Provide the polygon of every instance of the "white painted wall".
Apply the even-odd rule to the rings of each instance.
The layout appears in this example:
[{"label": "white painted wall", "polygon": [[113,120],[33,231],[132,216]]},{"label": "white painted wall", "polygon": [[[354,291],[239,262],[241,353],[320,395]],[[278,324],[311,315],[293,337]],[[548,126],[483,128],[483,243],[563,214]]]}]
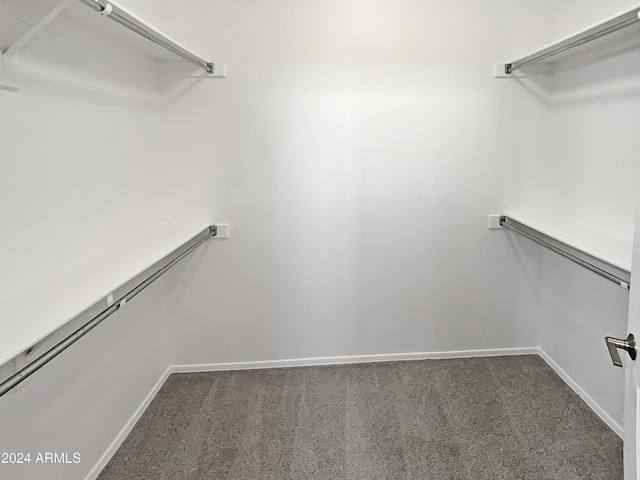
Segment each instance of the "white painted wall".
[{"label": "white painted wall", "polygon": [[[31,463],[19,465],[0,464],[0,479],[55,480],[83,479],[92,469],[153,388],[171,362],[170,354],[171,344],[167,336],[167,298],[171,272],[156,282],[134,299],[124,308],[59,356],[19,387],[0,398],[0,452],[31,452]],[[79,453],[81,462],[77,464],[36,464],[35,460],[38,452]]]},{"label": "white painted wall", "polygon": [[[540,194],[546,197],[553,210],[578,222],[623,238],[633,238],[637,160],[635,153],[635,128],[640,118],[640,66],[640,47],[626,53],[617,52],[616,56],[600,60],[596,58],[581,66],[564,69],[560,67],[553,76],[549,106],[547,129],[550,151],[542,163],[547,171],[547,188],[541,187]],[[609,2],[564,0],[555,6],[555,36],[561,37],[637,5],[637,1],[621,0]],[[631,30],[639,31],[635,25]]]},{"label": "white painted wall", "polygon": [[[155,79],[92,50],[42,33],[7,65],[10,71],[23,82],[23,90],[17,94],[1,91],[2,161],[0,165],[0,204],[8,206],[0,211],[3,228],[0,279],[0,299],[10,295],[126,241],[154,227],[162,221],[162,196],[154,193],[166,187],[162,169],[158,168],[159,149],[156,142],[161,106],[158,95],[152,93]],[[0,11],[8,30],[14,25],[15,2],[8,2]],[[144,12],[149,9],[150,1],[141,1]],[[25,2],[24,15],[31,20],[26,7],[33,2]],[[110,72],[107,77],[99,76],[101,72]]]},{"label": "white painted wall", "polygon": [[[44,35],[36,40],[11,65],[24,84],[19,94],[0,91],[0,128],[3,137],[0,158],[0,266],[0,299],[133,238],[165,221],[163,194],[166,188],[163,166],[165,160],[156,141],[163,106],[148,75],[124,67],[118,62],[88,49]],[[82,462],[77,465],[0,465],[0,479],[80,479],[86,476],[172,361],[168,332],[167,300],[172,271],[31,378],[25,385],[0,398],[0,452],[31,452],[33,461],[37,452],[80,452]],[[154,13],[152,2],[130,0],[122,2],[134,10]],[[0,38],[11,17],[0,12]],[[0,9],[11,5],[1,1]]]},{"label": "white painted wall", "polygon": [[171,203],[176,217],[205,215],[232,224],[232,238],[188,262],[171,310],[179,320],[175,334],[187,348],[179,352],[179,363],[202,363],[352,355],[536,346],[538,290],[535,270],[521,268],[521,262],[533,262],[537,254],[529,246],[486,229],[486,214],[505,210],[525,184],[519,164],[539,158],[543,143],[538,134],[545,106],[520,85],[492,78],[492,65],[550,40],[550,11],[545,2],[325,1],[162,1],[161,20],[168,32],[229,63],[229,79],[197,83],[168,112],[166,151],[183,159],[171,175],[177,180]]},{"label": "white painted wall", "polygon": [[[554,2],[551,13],[538,5],[490,5],[494,21],[462,2],[446,6],[378,2],[382,16],[363,15],[356,1],[343,9],[283,3],[273,8],[248,3],[188,2],[196,15],[185,14],[176,2],[162,2],[164,26],[201,43],[230,64],[231,76],[220,88],[199,84],[175,105],[172,135],[180,135],[178,124],[190,132],[183,142],[175,141],[176,153],[190,156],[189,167],[175,174],[189,184],[191,191],[172,202],[178,214],[211,215],[234,225],[234,239],[191,262],[173,309],[183,318],[178,331],[192,347],[182,352],[179,363],[202,363],[378,353],[451,350],[539,345],[614,423],[622,423],[621,372],[611,369],[601,337],[625,329],[626,293],[515,236],[479,231],[485,212],[512,209],[546,210],[626,238],[633,229],[633,160],[630,129],[636,124],[637,107],[625,94],[637,78],[615,58],[617,75],[602,76],[608,66],[599,64],[527,82],[491,80],[485,74],[486,64],[518,56],[630,6],[625,4]],[[466,7],[466,16],[483,19],[461,30],[455,23]],[[206,136],[210,154],[201,158],[196,137]],[[411,20],[402,17],[417,8],[429,10]],[[553,32],[539,29],[555,18]],[[405,25],[401,34],[394,30],[394,20]],[[189,171],[204,171],[198,180]]]},{"label": "white painted wall", "polygon": [[[548,104],[545,126],[547,151],[532,170],[532,198],[541,208],[590,227],[624,238],[633,238],[636,183],[638,168],[636,147],[637,127],[640,123],[640,49],[600,61],[593,58],[586,64],[573,68],[558,68],[552,78],[549,93],[543,100]],[[623,425],[624,371],[613,367],[604,343],[604,335],[626,337],[628,293],[605,280],[548,252],[543,253],[541,267],[540,346],[618,425]],[[633,6],[638,2],[628,1],[601,2],[565,0],[555,4],[555,37],[560,38]]]}]

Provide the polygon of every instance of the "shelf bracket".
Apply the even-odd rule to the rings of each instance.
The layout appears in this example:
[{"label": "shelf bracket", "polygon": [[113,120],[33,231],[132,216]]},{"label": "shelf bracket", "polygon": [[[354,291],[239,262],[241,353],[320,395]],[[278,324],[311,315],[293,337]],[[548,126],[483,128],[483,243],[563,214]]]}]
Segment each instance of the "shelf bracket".
[{"label": "shelf bracket", "polygon": [[18,92],[21,88],[21,82],[8,72],[5,64],[5,60],[4,55],[0,55],[0,90],[12,92]]},{"label": "shelf bracket", "polygon": [[509,78],[511,79],[516,78],[526,78],[529,76],[522,72],[515,72],[511,70],[510,64],[498,63],[499,64],[494,64],[493,69],[493,78]]},{"label": "shelf bracket", "polygon": [[66,9],[70,6],[70,0],[62,0],[55,8],[34,26],[21,38],[5,51],[4,51],[2,56],[6,59],[11,57],[17,53],[31,41]]},{"label": "shelf bracket", "polygon": [[509,68],[509,64],[501,63],[497,63],[499,64],[494,64],[493,73],[493,77],[496,78],[512,78],[511,72]]},{"label": "shelf bracket", "polygon": [[58,5],[34,26],[22,37],[0,55],[0,90],[15,92],[19,91],[22,83],[7,71],[7,64],[8,60],[22,49],[37,36],[69,6],[71,0],[62,0]]}]

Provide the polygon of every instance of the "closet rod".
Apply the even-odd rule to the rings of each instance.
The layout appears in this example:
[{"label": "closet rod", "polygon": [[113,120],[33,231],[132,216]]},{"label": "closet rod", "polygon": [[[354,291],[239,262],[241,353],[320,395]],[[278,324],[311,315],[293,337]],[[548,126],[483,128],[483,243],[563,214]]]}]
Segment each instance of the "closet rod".
[{"label": "closet rod", "polygon": [[[541,245],[608,280],[612,281],[626,290],[630,290],[630,279],[622,277],[613,272],[606,270],[606,262],[602,262],[605,268],[602,268],[587,260],[571,252],[567,248],[568,246],[559,241],[553,239],[529,227],[525,227],[531,230],[531,233],[519,227],[520,223],[503,214],[500,218],[500,225],[509,229]],[[585,257],[590,257],[590,255],[584,253]]]},{"label": "closet rod", "polygon": [[8,378],[0,384],[0,396],[4,395],[48,363],[61,353],[68,348],[118,310],[143,290],[210,238],[216,236],[217,232],[217,225],[212,225],[199,234],[206,233],[203,237],[139,284],[85,324],[13,375]]},{"label": "closet rod", "polygon": [[210,74],[214,74],[214,63],[208,62],[191,52],[148,24],[115,3],[103,0],[77,0],[90,7],[94,10],[137,33],[143,37],[205,70]]},{"label": "closet rod", "polygon": [[516,70],[533,63],[541,61],[571,49],[585,44],[602,37],[620,30],[640,21],[640,7],[637,7],[632,10],[625,12],[613,18],[578,33],[527,56],[509,63],[505,64],[505,73],[510,74]]}]

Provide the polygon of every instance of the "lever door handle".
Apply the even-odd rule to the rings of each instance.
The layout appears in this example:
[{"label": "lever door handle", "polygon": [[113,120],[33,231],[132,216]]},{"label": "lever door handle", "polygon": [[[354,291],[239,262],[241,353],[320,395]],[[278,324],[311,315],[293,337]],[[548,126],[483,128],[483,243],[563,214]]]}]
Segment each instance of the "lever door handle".
[{"label": "lever door handle", "polygon": [[607,336],[605,339],[614,366],[622,367],[622,362],[619,354],[618,349],[626,350],[633,361],[635,360],[637,355],[636,342],[633,334],[629,334],[627,338],[624,340]]}]

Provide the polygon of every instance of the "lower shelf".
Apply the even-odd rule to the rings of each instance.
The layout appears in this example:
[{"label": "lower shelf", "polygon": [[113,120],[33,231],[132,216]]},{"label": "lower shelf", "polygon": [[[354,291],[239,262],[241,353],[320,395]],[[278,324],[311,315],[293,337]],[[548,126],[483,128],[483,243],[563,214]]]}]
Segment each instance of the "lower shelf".
[{"label": "lower shelf", "polygon": [[163,226],[87,262],[15,295],[0,301],[0,364],[3,380],[35,361],[51,348],[67,338],[90,320],[116,304],[122,306],[131,292],[149,279],[205,239],[215,235],[215,227],[201,223]]},{"label": "lower shelf", "polygon": [[630,283],[630,277],[633,246],[632,241],[622,239],[543,213],[520,213],[509,212],[501,217],[500,222],[501,226],[512,230],[540,244],[594,272],[618,284],[628,290]]}]

